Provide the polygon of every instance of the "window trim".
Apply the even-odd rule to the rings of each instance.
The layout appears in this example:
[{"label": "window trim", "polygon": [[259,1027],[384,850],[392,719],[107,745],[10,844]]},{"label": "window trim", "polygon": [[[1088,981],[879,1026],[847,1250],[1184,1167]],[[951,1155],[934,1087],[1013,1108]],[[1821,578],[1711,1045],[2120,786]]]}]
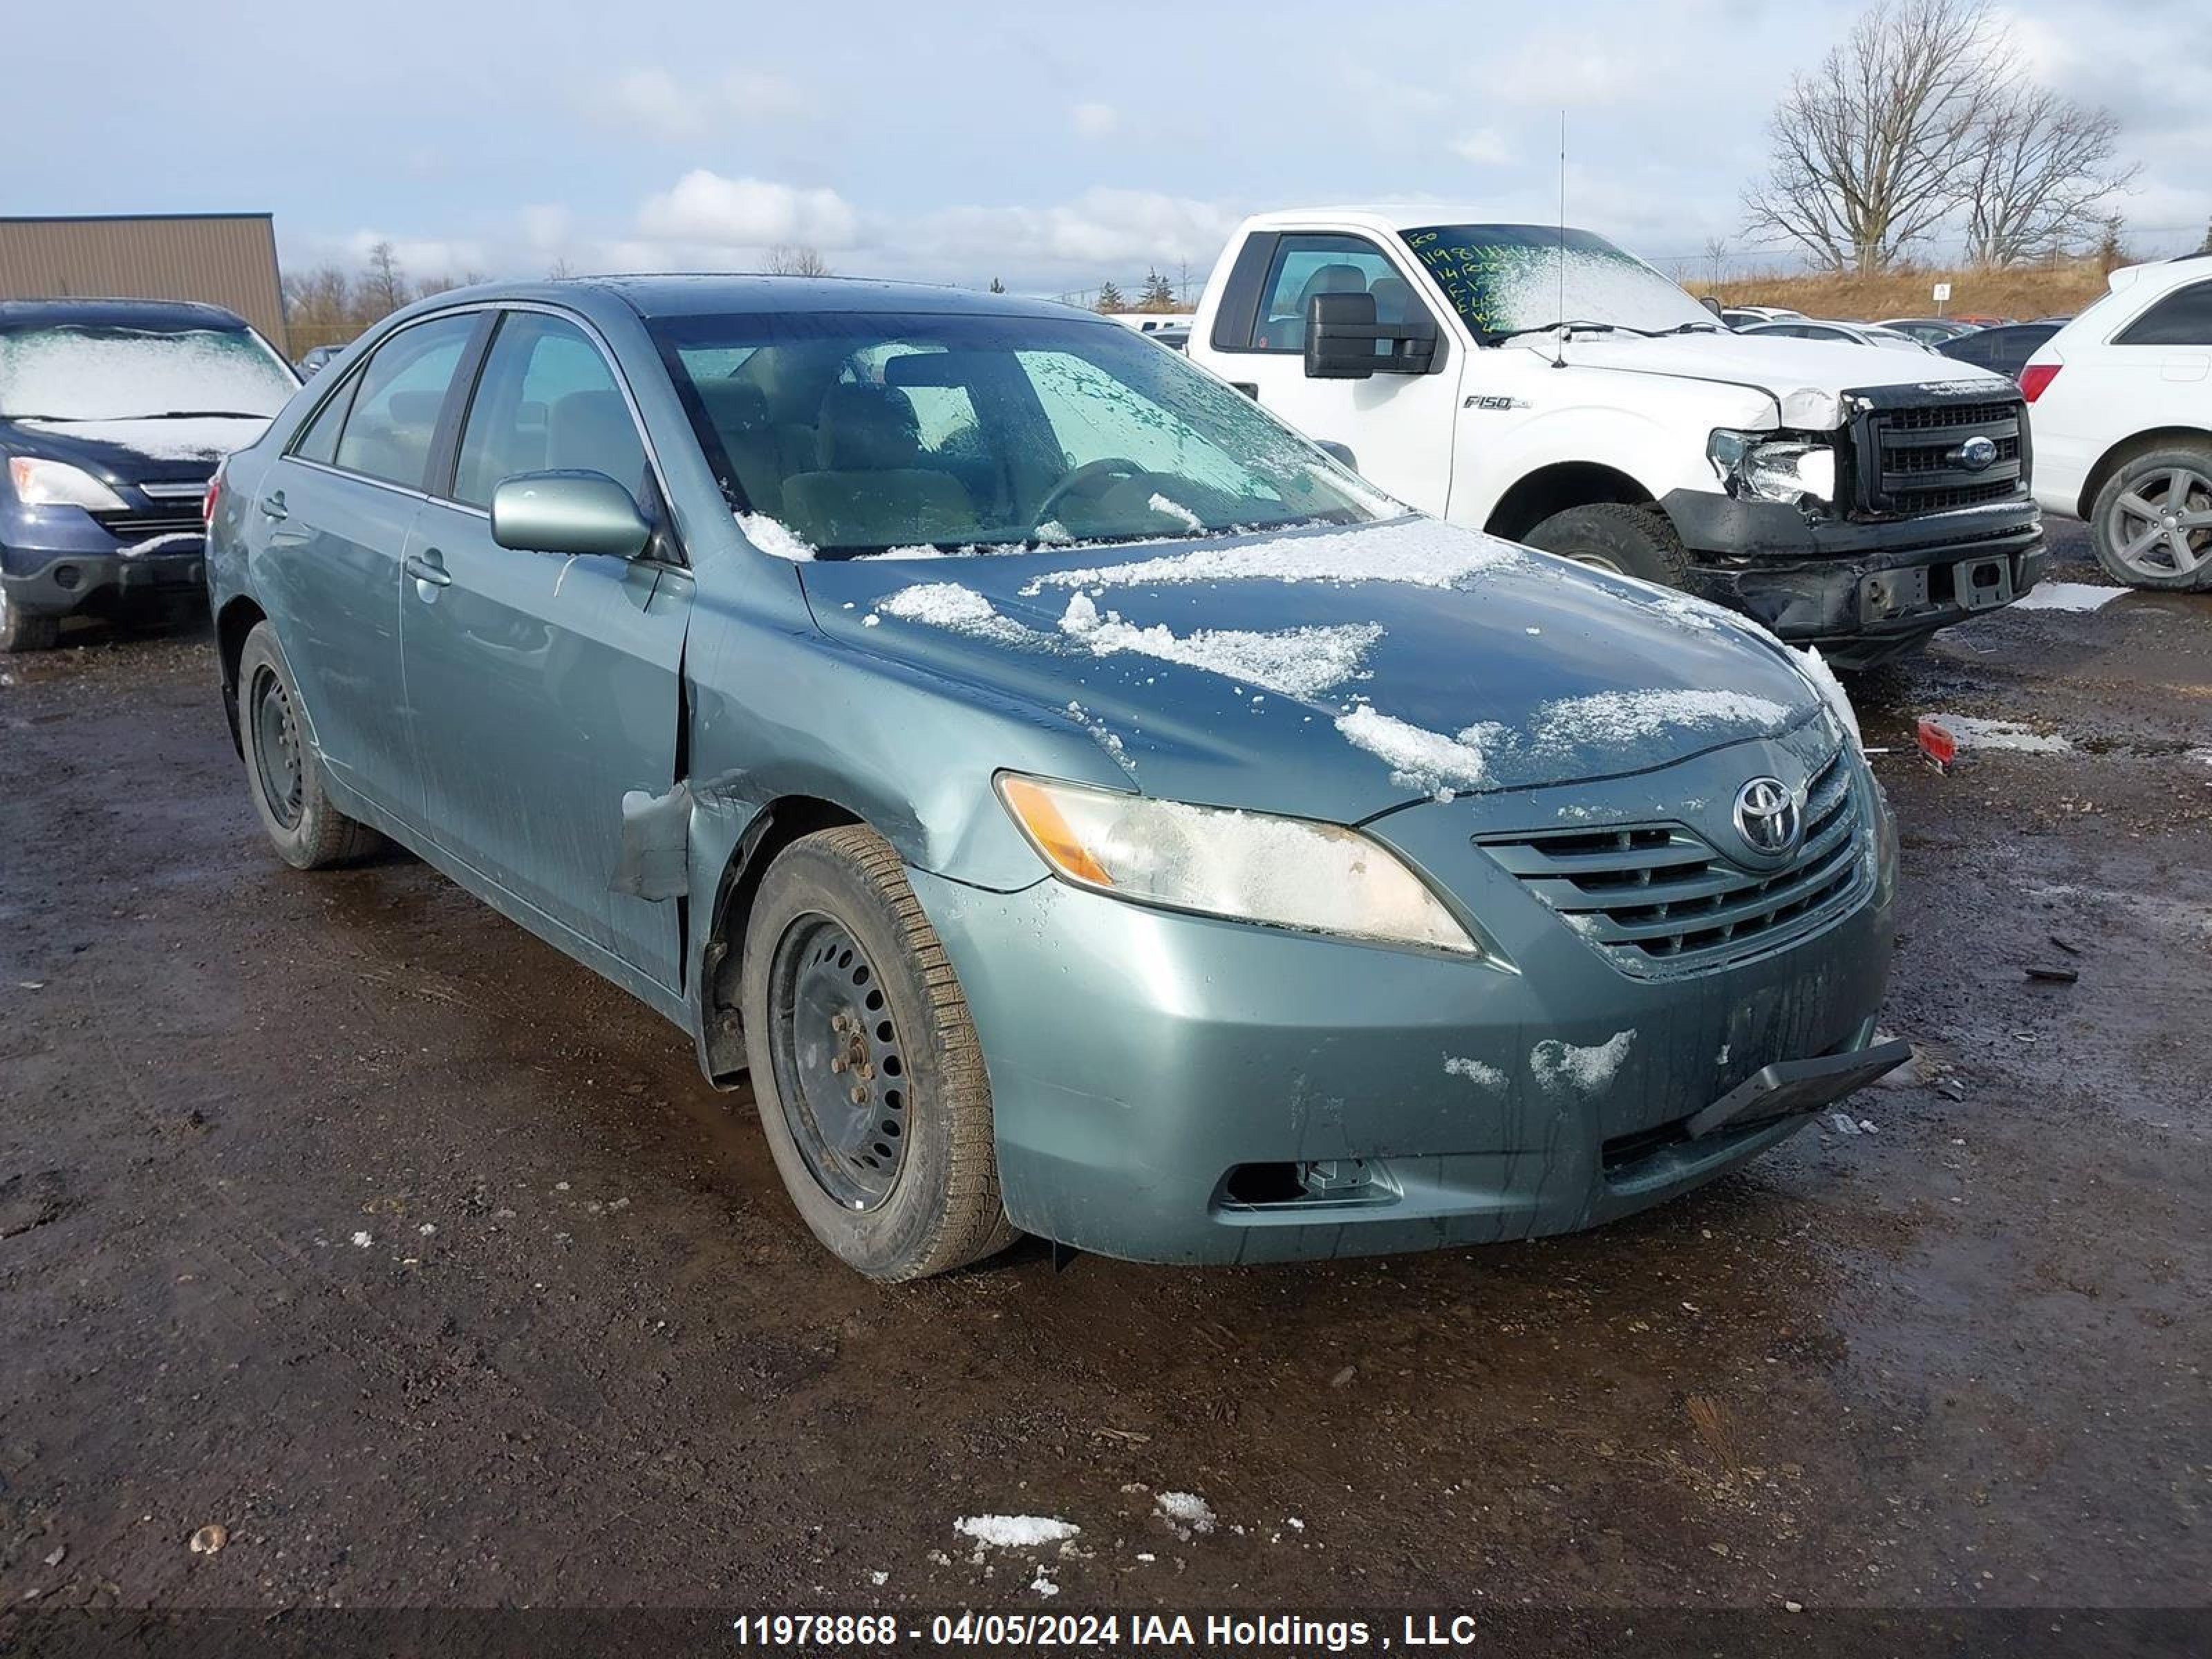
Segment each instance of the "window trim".
[{"label": "window trim", "polygon": [[2115,330],[2106,341],[2111,346],[2153,350],[2212,350],[2212,341],[2186,342],[2131,340],[2126,337],[2148,321],[2160,310],[2185,295],[2191,296],[2202,294],[2212,300],[2212,277],[2179,283],[2157,296]]},{"label": "window trim", "polygon": [[[422,476],[413,486],[337,465],[336,457],[351,416],[359,388],[372,364],[392,341],[416,327],[467,313],[477,307],[456,306],[410,319],[380,336],[358,364],[295,427],[288,438],[281,459],[328,473],[422,499],[429,499],[424,485],[437,453],[439,437],[448,414],[455,386],[481,343],[482,327],[465,342],[452,381],[448,384]],[[340,422],[339,444],[333,447],[331,461],[322,462],[298,453],[307,433],[340,397],[346,398],[348,407]]]},{"label": "window trim", "polygon": [[1449,364],[1452,337],[1431,303],[1424,276],[1417,270],[1411,273],[1389,246],[1366,230],[1334,226],[1276,228],[1250,234],[1234,264],[1210,341],[1213,349],[1228,354],[1268,357],[1303,357],[1303,348],[1261,346],[1255,343],[1271,283],[1285,242],[1296,238],[1330,237],[1363,246],[1407,286],[1412,301],[1427,319],[1437,343],[1430,374],[1439,372]]}]

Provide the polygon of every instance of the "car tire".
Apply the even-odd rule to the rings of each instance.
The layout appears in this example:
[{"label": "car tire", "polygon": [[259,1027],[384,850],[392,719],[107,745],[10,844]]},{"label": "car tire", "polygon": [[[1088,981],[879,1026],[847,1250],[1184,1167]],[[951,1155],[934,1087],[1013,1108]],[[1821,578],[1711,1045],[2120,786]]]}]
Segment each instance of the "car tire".
[{"label": "car tire", "polygon": [[[2100,564],[2114,580],[2136,587],[2174,591],[2212,591],[2212,445],[2186,444],[2161,448],[2133,458],[2112,474],[2100,489],[2090,510],[2090,539]],[[2171,516],[2179,521],[2170,528],[2164,521]]]},{"label": "car tire", "polygon": [[805,1224],[840,1259],[866,1276],[889,1283],[915,1279],[959,1268],[1003,1249],[1018,1236],[1003,1211],[995,1160],[990,1091],[977,1036],[952,968],[891,847],[871,830],[855,824],[804,836],[780,854],[763,877],[748,921],[739,1000],[759,1115],[778,1170]]},{"label": "car tire", "polygon": [[1663,514],[1653,509],[1621,503],[1593,503],[1566,508],[1540,521],[1522,539],[1531,547],[1598,568],[1669,587],[1684,588],[1689,585],[1690,561],[1674,529]]},{"label": "car tire", "polygon": [[257,623],[244,642],[238,671],[239,726],[249,790],[264,827],[278,856],[297,869],[319,869],[356,861],[377,848],[381,839],[374,830],[341,812],[327,798],[321,763],[300,718],[298,692],[270,623]]},{"label": "car tire", "polygon": [[51,649],[58,642],[60,618],[51,615],[27,613],[8,599],[4,585],[0,583],[0,653],[16,653]]}]

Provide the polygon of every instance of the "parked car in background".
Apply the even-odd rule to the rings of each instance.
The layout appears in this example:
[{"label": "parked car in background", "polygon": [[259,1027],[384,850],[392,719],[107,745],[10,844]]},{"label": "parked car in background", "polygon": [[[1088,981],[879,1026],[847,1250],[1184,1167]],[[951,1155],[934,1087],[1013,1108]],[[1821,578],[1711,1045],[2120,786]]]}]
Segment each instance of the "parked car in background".
[{"label": "parked car in background", "polygon": [[1936,347],[1942,356],[2003,374],[2017,382],[2032,354],[2057,333],[2058,325],[2053,323],[2009,324],[1970,331]]},{"label": "parked car in background", "polygon": [[1449,1246],[1590,1227],[1686,1191],[1786,1138],[1814,1110],[1910,1056],[1873,1034],[1892,946],[1895,833],[1832,676],[1721,611],[1410,514],[1215,378],[1099,317],[1033,301],[898,284],[711,277],[616,279],[461,290],[396,315],[222,472],[210,534],[222,684],[255,811],[280,857],[301,868],[341,861],[382,831],[682,1026],[717,1085],[749,1074],[775,1161],[806,1225],[860,1272],[901,1280],[979,1260],[1024,1231],[1081,1248],[1163,1261],[1258,1261]]},{"label": "parked car in background", "polygon": [[312,378],[344,349],[343,344],[321,344],[310,349],[297,360],[294,367],[303,380]]},{"label": "parked car in background", "polygon": [[1180,351],[1187,351],[1191,331],[1187,327],[1169,327],[1150,331],[1148,337],[1159,343]]},{"label": "parked car in background", "polygon": [[1715,313],[1729,328],[1739,328],[1748,325],[1802,317],[1805,313],[1790,308],[1745,306],[1722,307]]},{"label": "parked car in background", "polygon": [[2036,349],[2022,371],[2038,462],[2036,493],[2045,510],[2087,520],[2099,562],[2117,579],[2142,587],[2212,590],[2212,252],[2112,271],[2106,292]]},{"label": "parked car in background", "polygon": [[1849,343],[1884,348],[1930,351],[1934,349],[1913,335],[1874,325],[1849,323],[1826,319],[1799,319],[1747,325],[1738,331],[1745,334]]},{"label": "parked car in background", "polygon": [[1939,349],[1946,342],[1975,332],[1978,325],[1958,319],[1917,318],[1881,319],[1875,326],[1908,335],[1925,345]]},{"label": "parked car in background", "polygon": [[1112,314],[1115,319],[1142,333],[1150,334],[1169,330],[1180,329],[1187,332],[1192,320],[1193,313],[1120,313]]},{"label": "parked car in background", "polygon": [[1921,351],[1733,331],[1655,269],[1586,230],[1487,222],[1431,204],[1340,207],[1268,214],[1245,222],[1221,257],[1200,306],[1190,356],[1317,440],[1348,447],[1363,474],[1401,500],[1457,523],[1721,602],[1846,666],[1860,667],[1915,649],[1937,629],[2016,599],[2037,581],[2045,562],[2039,519],[2029,493],[2021,393],[2008,380]]},{"label": "parked car in background", "polygon": [[1993,315],[1960,313],[1953,319],[1971,327],[1984,328],[2002,325],[2016,320],[2013,318]]},{"label": "parked car in background", "polygon": [[56,644],[64,617],[196,597],[202,590],[203,497],[220,456],[253,441],[301,383],[281,356],[238,314],[211,306],[170,301],[72,299],[0,301],[0,652],[39,649]]}]

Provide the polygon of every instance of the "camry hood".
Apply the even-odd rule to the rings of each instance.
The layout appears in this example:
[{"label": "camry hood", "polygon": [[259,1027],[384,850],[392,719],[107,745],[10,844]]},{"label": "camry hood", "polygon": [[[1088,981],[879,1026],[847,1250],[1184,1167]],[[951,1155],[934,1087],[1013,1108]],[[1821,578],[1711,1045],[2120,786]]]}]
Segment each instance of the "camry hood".
[{"label": "camry hood", "polygon": [[[1559,354],[1568,366],[1720,383],[1761,392],[1778,402],[1804,388],[1832,393],[1878,387],[1926,386],[1952,392],[1966,387],[2015,390],[2011,381],[1989,370],[1917,350],[1777,337],[1699,332],[1648,338],[1628,334],[1575,335]],[[1539,349],[1548,360],[1555,352],[1548,336]]]},{"label": "camry hood", "polygon": [[1139,790],[1165,798],[1352,822],[1421,796],[1508,790],[1639,772],[1753,736],[1778,734],[1819,716],[1821,697],[1785,649],[1716,607],[1428,520],[1411,517],[1376,526],[1038,554],[820,562],[799,567],[817,622],[846,644],[973,687],[991,703],[1013,699],[1094,743]]}]

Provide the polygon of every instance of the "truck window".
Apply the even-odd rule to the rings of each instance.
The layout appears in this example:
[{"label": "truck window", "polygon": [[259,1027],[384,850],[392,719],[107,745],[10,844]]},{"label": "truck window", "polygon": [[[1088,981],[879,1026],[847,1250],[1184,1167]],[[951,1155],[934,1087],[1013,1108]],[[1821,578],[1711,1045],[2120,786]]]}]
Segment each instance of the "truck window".
[{"label": "truck window", "polygon": [[1307,304],[1313,295],[1328,292],[1369,292],[1376,295],[1379,320],[1404,320],[1413,303],[1409,286],[1376,246],[1363,238],[1335,234],[1292,234],[1281,236],[1267,277],[1250,349],[1298,354],[1304,350]]}]

